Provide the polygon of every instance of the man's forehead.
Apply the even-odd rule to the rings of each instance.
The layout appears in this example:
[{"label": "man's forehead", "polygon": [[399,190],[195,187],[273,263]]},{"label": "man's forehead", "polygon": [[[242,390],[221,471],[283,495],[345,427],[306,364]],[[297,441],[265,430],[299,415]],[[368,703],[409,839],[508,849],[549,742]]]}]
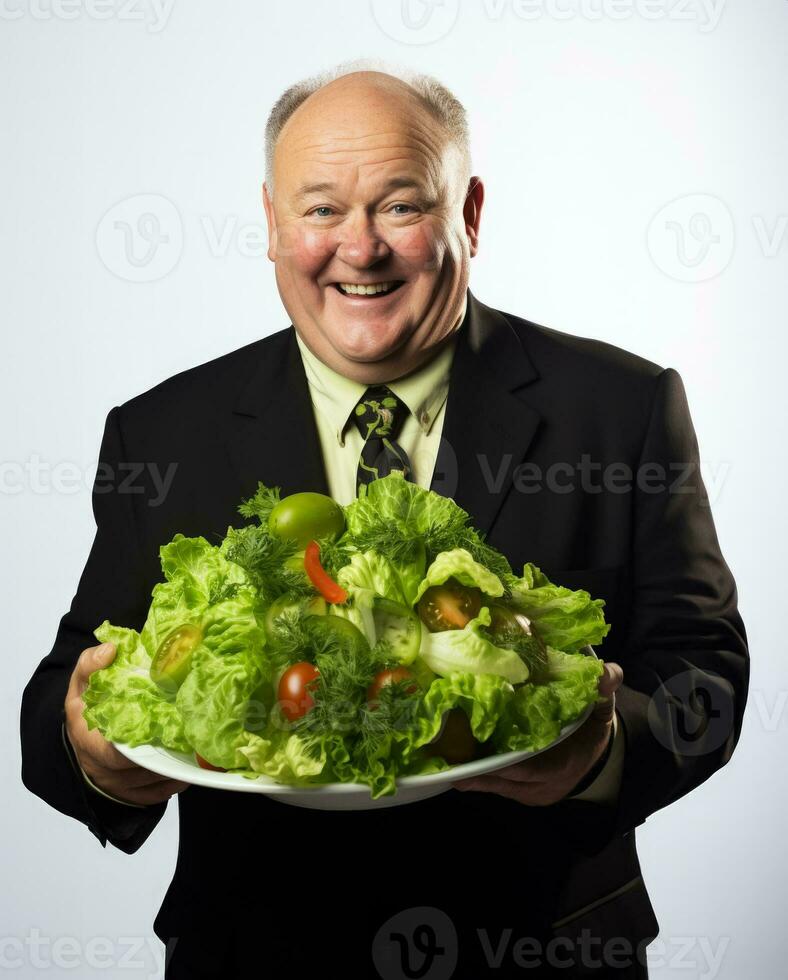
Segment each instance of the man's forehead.
[{"label": "man's forehead", "polygon": [[[370,173],[370,182],[375,184],[377,191],[384,194],[393,190],[410,189],[421,191],[428,189],[429,179],[427,174],[399,174],[386,177],[378,171],[377,175]],[[315,195],[325,193],[334,193],[342,190],[347,181],[339,181],[332,179],[307,180],[299,183],[295,188],[292,196],[295,201],[300,201]],[[345,170],[345,178],[351,175]],[[360,171],[357,176],[362,176]]]}]

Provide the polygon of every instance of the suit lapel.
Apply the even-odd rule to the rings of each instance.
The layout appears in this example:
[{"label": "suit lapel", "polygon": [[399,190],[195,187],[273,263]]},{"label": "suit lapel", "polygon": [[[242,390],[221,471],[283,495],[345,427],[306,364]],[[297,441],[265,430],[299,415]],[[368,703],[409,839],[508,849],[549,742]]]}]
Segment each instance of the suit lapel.
[{"label": "suit lapel", "polygon": [[443,431],[431,489],[452,498],[470,514],[473,525],[487,535],[512,487],[513,471],[523,460],[540,422],[540,413],[513,394],[539,377],[515,331],[503,315],[479,302],[468,289],[468,302],[465,320],[461,326],[452,366]]},{"label": "suit lapel", "polygon": [[281,496],[307,490],[328,494],[329,489],[307,381],[293,325],[263,340],[260,346],[257,364],[248,383],[242,388],[233,411],[233,426],[228,444],[229,455],[245,497],[255,491],[258,481],[281,488]]},{"label": "suit lapel", "polygon": [[[460,329],[452,365],[443,430],[430,489],[452,498],[470,514],[474,526],[487,535],[511,488],[513,472],[525,455],[541,420],[538,412],[513,394],[539,377],[513,328],[501,314],[478,301],[468,289],[466,315]],[[227,449],[241,489],[239,499],[251,495],[259,482],[280,487],[282,495],[308,490],[329,494],[329,489],[309,389],[293,325],[254,345],[257,363],[236,401]]]}]

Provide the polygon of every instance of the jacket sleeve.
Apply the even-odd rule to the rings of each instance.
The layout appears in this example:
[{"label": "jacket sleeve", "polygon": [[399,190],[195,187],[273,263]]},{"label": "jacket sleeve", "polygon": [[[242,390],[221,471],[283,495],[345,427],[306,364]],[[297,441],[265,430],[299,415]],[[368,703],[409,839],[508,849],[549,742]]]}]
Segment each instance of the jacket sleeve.
[{"label": "jacket sleeve", "polygon": [[749,657],[745,628],[738,610],[736,583],[721,553],[708,497],[700,472],[698,445],[681,376],[669,367],[658,376],[651,413],[634,482],[634,515],[632,549],[633,589],[631,612],[622,661],[624,684],[617,696],[617,710],[624,729],[626,746],[620,790],[615,811],[615,830],[623,834],[643,822],[648,816],[697,787],[730,759],[740,734],[749,681]]},{"label": "jacket sleeve", "polygon": [[125,458],[117,407],[107,416],[92,494],[92,503],[96,526],[95,538],[69,611],[61,619],[52,650],[41,660],[23,692],[20,719],[22,759],[22,781],[27,788],[57,810],[84,823],[105,847],[107,840],[125,853],[133,853],[141,846],[166,811],[166,802],[142,808],[117,802],[93,790],[84,779],[64,729],[64,703],[72,671],[82,650],[97,643],[93,630],[105,619],[132,626],[145,620],[152,586],[141,559],[133,505],[136,489],[128,477],[135,469]]},{"label": "jacket sleeve", "polygon": [[549,808],[551,821],[561,827],[568,842],[587,855],[599,852],[611,838],[629,833],[654,813],[699,786],[730,759],[740,735],[749,682],[749,656],[745,628],[738,610],[736,583],[721,553],[708,498],[700,472],[699,449],[681,376],[670,367],[658,375],[638,463],[632,475],[633,517],[631,549],[632,595],[620,659],[625,681],[615,697],[620,736],[616,766],[616,791],[599,795],[578,794]]}]

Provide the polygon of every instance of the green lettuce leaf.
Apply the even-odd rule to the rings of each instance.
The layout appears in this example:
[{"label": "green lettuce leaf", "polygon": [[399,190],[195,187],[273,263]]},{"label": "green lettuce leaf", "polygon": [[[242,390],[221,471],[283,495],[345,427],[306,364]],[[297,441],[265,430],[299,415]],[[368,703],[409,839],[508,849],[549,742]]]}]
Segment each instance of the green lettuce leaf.
[{"label": "green lettuce leaf", "polygon": [[239,746],[237,754],[245,759],[245,771],[241,769],[235,770],[244,775],[256,776],[262,774],[283,783],[293,785],[308,785],[313,783],[323,770],[325,765],[325,752],[316,756],[307,753],[303,742],[297,735],[271,728],[263,736],[247,732],[245,744]]},{"label": "green lettuce leaf", "polygon": [[[470,525],[470,515],[451,499],[405,479],[401,471],[396,471],[361,487],[357,498],[344,509],[347,528],[343,538],[363,551],[374,549],[390,558],[397,565],[419,565],[422,561],[431,560],[441,552],[461,547],[467,549],[475,559],[500,577],[513,574],[506,557],[485,542],[482,534]],[[407,579],[407,598],[412,601],[414,575],[402,574],[403,581]]]},{"label": "green lettuce leaf", "polygon": [[270,669],[263,655],[265,639],[263,630],[258,626],[252,604],[247,595],[222,601],[213,606],[203,621],[203,641],[193,655],[192,668],[176,694],[176,703],[183,719],[184,731],[191,746],[211,764],[228,769],[243,768],[246,764],[240,749],[249,744],[250,734],[245,727],[250,698],[258,694],[263,682],[270,679]]},{"label": "green lettuce leaf", "polygon": [[496,646],[479,632],[481,626],[490,626],[491,616],[488,606],[482,606],[477,617],[473,618],[462,630],[449,630],[432,633],[425,629],[422,633],[420,656],[435,673],[445,677],[455,672],[477,674],[493,674],[501,676],[514,685],[528,680],[529,669],[515,651]]},{"label": "green lettuce leaf", "polygon": [[406,602],[399,573],[389,559],[373,550],[353,554],[349,563],[342,567],[337,574],[337,582],[351,594],[365,590],[400,603]]},{"label": "green lettuce leaf", "polygon": [[428,588],[445,583],[452,576],[462,584],[471,587],[477,587],[486,594],[492,597],[500,597],[504,592],[504,587],[499,577],[475,560],[466,548],[456,548],[438,554],[427,570],[424,578],[419,585],[415,595],[414,603],[418,601]]},{"label": "green lettuce leaf", "polygon": [[605,604],[604,599],[592,599],[586,590],[573,590],[552,584],[537,567],[529,563],[523,567],[523,577],[509,581],[512,595],[511,603],[533,623],[538,634],[549,646],[568,653],[576,653],[586,644],[595,645],[600,643],[610,630],[610,624],[605,623],[603,608]]},{"label": "green lettuce leaf", "polygon": [[244,571],[237,565],[225,559],[219,548],[211,545],[202,537],[189,538],[177,533],[172,541],[159,550],[165,581],[158,583],[152,591],[152,602],[141,634],[142,642],[152,658],[162,641],[172,630],[185,623],[198,625],[210,605],[224,594],[250,587]]},{"label": "green lettuce leaf", "polygon": [[97,728],[107,740],[134,746],[154,744],[179,751],[190,751],[180,713],[175,705],[150,678],[149,671],[151,660],[136,630],[114,627],[106,620],[94,631],[99,642],[113,642],[116,647],[116,656],[110,665],[92,673],[82,698],[86,706],[83,715],[89,729]]},{"label": "green lettuce leaf", "polygon": [[563,727],[575,721],[589,705],[598,699],[598,680],[604,670],[603,662],[596,658],[579,654],[565,654],[548,646],[549,682],[537,685],[527,684],[517,688],[493,735],[493,744],[497,752],[520,751],[536,751],[547,747],[558,737]]}]

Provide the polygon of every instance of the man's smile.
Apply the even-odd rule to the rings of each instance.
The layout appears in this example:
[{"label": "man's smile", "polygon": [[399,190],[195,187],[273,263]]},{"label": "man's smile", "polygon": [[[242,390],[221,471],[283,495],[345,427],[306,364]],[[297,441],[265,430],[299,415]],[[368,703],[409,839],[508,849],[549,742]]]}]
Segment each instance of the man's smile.
[{"label": "man's smile", "polygon": [[348,282],[335,282],[331,284],[333,292],[337,293],[345,303],[353,305],[384,305],[394,294],[402,291],[401,287],[406,286],[407,282],[400,280],[389,280],[371,284],[360,284]]}]

